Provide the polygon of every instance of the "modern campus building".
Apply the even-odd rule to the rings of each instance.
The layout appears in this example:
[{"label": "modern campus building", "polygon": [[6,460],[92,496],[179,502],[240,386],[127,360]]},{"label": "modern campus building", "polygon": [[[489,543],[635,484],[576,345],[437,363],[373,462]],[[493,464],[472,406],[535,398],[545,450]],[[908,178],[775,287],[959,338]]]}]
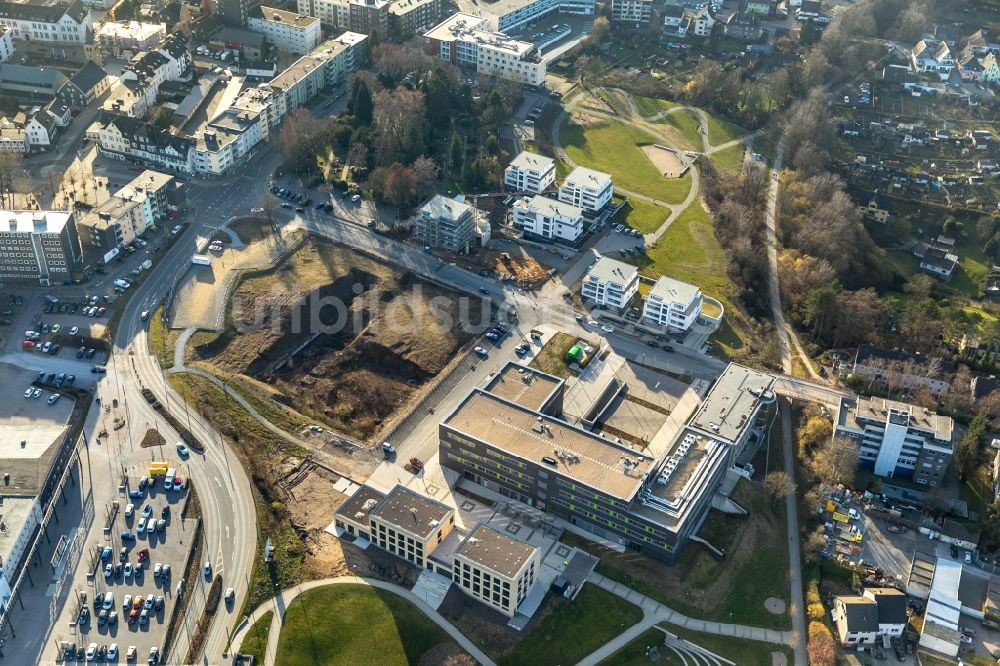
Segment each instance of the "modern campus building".
[{"label": "modern campus building", "polygon": [[873,468],[876,475],[884,477],[902,476],[911,477],[916,483],[934,487],[941,482],[953,454],[952,442],[954,423],[950,417],[939,415],[925,408],[882,398],[861,396],[856,398],[842,397],[838,410],[835,435],[850,438],[858,443],[860,464]]},{"label": "modern campus building", "polygon": [[82,270],[82,254],[73,213],[60,211],[20,211],[0,210],[0,278],[7,280],[36,280],[43,286],[58,284]]},{"label": "modern campus building", "polygon": [[453,582],[471,596],[508,616],[513,616],[535,582],[541,563],[540,553],[537,547],[515,539],[487,524],[480,523],[475,526],[461,543],[454,555],[452,576]]},{"label": "modern campus building", "polygon": [[581,288],[581,294],[584,301],[620,310],[626,307],[632,300],[638,292],[639,278],[638,272],[634,266],[603,256],[591,267],[584,277]]},{"label": "modern campus building", "polygon": [[662,328],[672,333],[682,333],[687,331],[700,315],[704,297],[698,287],[662,275],[655,283],[645,300],[642,314],[643,322],[649,325]]},{"label": "modern campus building", "polygon": [[540,194],[555,184],[555,164],[554,159],[526,151],[522,151],[509,163],[504,172],[504,184],[507,188],[520,192],[528,192],[536,194]]},{"label": "modern campus building", "polygon": [[572,244],[580,240],[583,235],[583,212],[579,207],[540,195],[536,195],[530,199],[526,197],[516,202],[512,209],[512,222],[514,226],[521,229],[529,236]]},{"label": "modern campus building", "polygon": [[613,194],[613,186],[611,177],[607,174],[583,167],[576,167],[565,179],[559,190],[559,200],[577,206],[591,213],[595,213],[601,210],[611,201]]},{"label": "modern campus building", "polygon": [[56,4],[0,2],[0,26],[5,26],[10,29],[13,40],[52,43],[85,44],[94,32],[91,10],[78,0],[74,0],[68,4]]},{"label": "modern campus building", "polygon": [[486,19],[490,30],[498,32],[507,32],[539,21],[550,14],[557,13],[590,16],[594,16],[596,12],[596,0],[500,0],[497,2],[481,5],[478,11],[480,16]]},{"label": "modern campus building", "polygon": [[544,81],[546,69],[533,43],[514,40],[499,32],[489,30],[488,20],[470,14],[456,13],[423,35],[428,53],[459,66],[474,68],[478,73],[530,85],[538,85]]},{"label": "modern campus building", "polygon": [[381,548],[413,563],[420,568],[428,568],[428,557],[454,528],[454,510],[449,506],[419,494],[401,485],[397,485],[369,514],[371,541]]},{"label": "modern campus building", "polygon": [[258,7],[251,11],[247,20],[247,29],[264,34],[268,41],[280,50],[297,55],[304,55],[315,49],[321,41],[321,20],[310,16],[268,7]]},{"label": "modern campus building", "polygon": [[774,402],[773,377],[732,363],[708,392],[699,410],[659,454],[653,455],[635,445],[588,431],[561,419],[561,400],[550,396],[563,393],[563,380],[529,370],[531,388],[518,391],[516,379],[482,389],[475,389],[440,423],[440,465],[461,473],[463,481],[555,515],[587,531],[655,559],[672,562],[688,539],[701,527],[723,478],[752,441],[759,441],[758,417],[763,406]]}]

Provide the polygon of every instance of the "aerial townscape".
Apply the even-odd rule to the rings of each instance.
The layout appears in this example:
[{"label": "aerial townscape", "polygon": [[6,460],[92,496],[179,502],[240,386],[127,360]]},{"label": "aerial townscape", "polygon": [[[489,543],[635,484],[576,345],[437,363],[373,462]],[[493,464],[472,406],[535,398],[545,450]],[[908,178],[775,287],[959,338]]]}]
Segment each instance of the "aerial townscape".
[{"label": "aerial townscape", "polygon": [[0,0],[0,406],[0,596],[0,665],[89,663],[297,666],[875,666],[882,663],[1000,665],[1000,0]]}]

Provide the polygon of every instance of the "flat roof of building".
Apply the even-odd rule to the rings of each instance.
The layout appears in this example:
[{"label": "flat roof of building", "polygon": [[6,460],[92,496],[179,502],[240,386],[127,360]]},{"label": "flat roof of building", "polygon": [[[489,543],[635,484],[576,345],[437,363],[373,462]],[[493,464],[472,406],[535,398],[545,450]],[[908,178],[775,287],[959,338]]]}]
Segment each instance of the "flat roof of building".
[{"label": "flat roof of building", "polygon": [[518,404],[529,409],[540,410],[556,390],[562,385],[564,380],[560,378],[523,365],[510,360],[485,386],[485,390],[493,394]]},{"label": "flat roof of building", "polygon": [[36,496],[22,497],[3,496],[0,500],[0,524],[3,528],[0,532],[0,554],[5,567],[18,564],[9,562],[12,548],[19,538],[36,502]]},{"label": "flat roof of building", "polygon": [[0,440],[6,444],[0,452],[0,474],[10,474],[9,484],[4,488],[5,492],[36,496],[45,483],[56,452],[67,430],[67,425],[30,423],[32,424],[0,424]]},{"label": "flat roof of building", "polygon": [[0,210],[0,232],[35,233],[61,233],[63,229],[72,216],[72,213],[61,211],[18,211]]},{"label": "flat roof of building", "polygon": [[443,195],[436,194],[421,207],[421,212],[425,213],[434,219],[442,219],[452,221],[456,221],[465,214],[472,211],[472,206]]},{"label": "flat roof of building", "polygon": [[689,426],[700,430],[709,437],[717,438],[733,443],[739,439],[747,427],[752,425],[749,421],[762,399],[771,400],[774,396],[773,387],[775,379],[771,374],[751,369],[731,362],[709,391],[699,409],[689,423]]},{"label": "flat roof of building", "polygon": [[455,554],[461,556],[482,567],[499,573],[508,578],[513,578],[534,555],[538,551],[535,547],[512,538],[484,523],[478,523],[459,546]]},{"label": "flat roof of building", "polygon": [[354,494],[338,507],[335,513],[357,523],[368,526],[370,513],[386,498],[385,494],[367,485],[360,485]]},{"label": "flat roof of building", "polygon": [[570,218],[580,218],[583,214],[583,210],[579,207],[541,195],[536,195],[528,201],[528,206],[545,215],[551,217],[560,216]]},{"label": "flat roof of building", "polygon": [[134,21],[126,22],[105,22],[98,25],[96,29],[97,35],[101,37],[119,39],[127,38],[136,39],[143,39],[155,36],[166,31],[166,25],[161,23],[149,23]]},{"label": "flat roof of building", "polygon": [[588,279],[593,279],[602,282],[628,283],[637,277],[638,273],[636,267],[621,261],[616,260],[606,256],[602,256],[590,269],[587,274]]},{"label": "flat roof of building", "polygon": [[909,420],[909,427],[931,432],[938,439],[951,441],[955,422],[951,417],[939,415],[928,409],[907,403],[872,396],[855,398],[842,397],[838,420],[838,426],[853,427],[849,421],[853,419],[864,419],[878,421],[885,421],[890,411],[906,414]]},{"label": "flat roof of building", "polygon": [[655,296],[666,302],[690,303],[693,300],[700,294],[700,289],[696,286],[665,276],[661,276],[656,281],[654,285],[649,292],[649,296]]},{"label": "flat roof of building", "polygon": [[453,511],[451,507],[422,495],[401,485],[396,485],[379,505],[372,510],[369,514],[391,525],[426,539],[439,528]]},{"label": "flat roof of building", "polygon": [[388,10],[389,13],[395,15],[403,15],[416,10],[423,6],[433,4],[438,0],[397,0],[389,5]]},{"label": "flat roof of building", "polygon": [[555,164],[552,158],[530,152],[525,150],[521,152],[510,162],[509,166],[528,171],[544,172],[554,167]]},{"label": "flat roof of building", "polygon": [[261,13],[260,16],[256,16],[256,12],[251,13],[251,18],[262,18],[268,22],[285,24],[300,28],[304,28],[320,22],[318,18],[306,15],[274,8],[262,6],[258,8]]},{"label": "flat roof of building", "polygon": [[443,42],[462,41],[475,42],[478,46],[500,50],[520,56],[527,55],[535,49],[533,43],[520,41],[507,36],[502,33],[496,33],[484,28],[489,24],[484,18],[459,12],[451,16],[424,34],[425,37]]},{"label": "flat roof of building", "polygon": [[572,185],[576,187],[582,187],[598,189],[602,189],[607,185],[611,183],[611,176],[605,173],[583,167],[577,166],[568,174],[564,180],[564,185]]},{"label": "flat roof of building", "polygon": [[[529,460],[619,499],[630,500],[640,488],[644,479],[653,468],[653,460],[626,447],[552,417],[547,416],[479,389],[474,389],[441,424],[483,441],[516,457]],[[543,461],[545,457],[554,462]]]}]

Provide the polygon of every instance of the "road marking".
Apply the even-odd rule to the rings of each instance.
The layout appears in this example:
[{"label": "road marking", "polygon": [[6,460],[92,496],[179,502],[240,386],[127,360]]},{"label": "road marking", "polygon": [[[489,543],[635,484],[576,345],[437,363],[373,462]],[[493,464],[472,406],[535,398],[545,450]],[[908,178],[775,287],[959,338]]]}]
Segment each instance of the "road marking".
[{"label": "road marking", "polygon": [[222,486],[222,485],[218,477],[213,477],[214,480],[221,490]]}]

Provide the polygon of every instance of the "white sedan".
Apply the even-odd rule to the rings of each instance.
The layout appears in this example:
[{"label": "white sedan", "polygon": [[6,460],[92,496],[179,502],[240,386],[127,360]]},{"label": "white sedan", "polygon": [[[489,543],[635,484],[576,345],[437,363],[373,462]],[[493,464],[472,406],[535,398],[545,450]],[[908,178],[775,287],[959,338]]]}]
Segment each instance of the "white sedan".
[{"label": "white sedan", "polygon": [[79,330],[79,326],[74,326],[69,329],[69,335],[74,335],[78,334]]},{"label": "white sedan", "polygon": [[614,332],[614,328],[608,325],[602,325],[601,328],[604,332],[609,333]]},{"label": "white sedan", "polygon": [[31,397],[33,393],[33,387],[27,387],[29,388],[25,389],[24,394],[23,394],[25,398],[31,398]]}]

